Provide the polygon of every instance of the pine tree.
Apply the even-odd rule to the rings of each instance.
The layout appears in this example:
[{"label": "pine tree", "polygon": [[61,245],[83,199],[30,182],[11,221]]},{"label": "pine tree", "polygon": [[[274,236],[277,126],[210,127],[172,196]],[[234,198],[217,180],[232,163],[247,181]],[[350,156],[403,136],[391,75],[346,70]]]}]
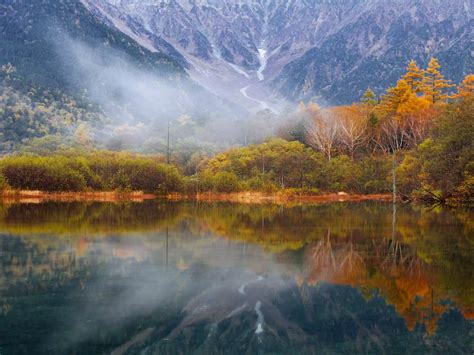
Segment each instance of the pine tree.
[{"label": "pine tree", "polygon": [[433,103],[449,98],[449,94],[445,90],[453,86],[446,80],[440,71],[440,64],[436,58],[431,58],[427,68],[424,73],[424,78],[422,87],[422,91],[427,98]]},{"label": "pine tree", "polygon": [[408,65],[406,69],[406,73],[402,76],[402,79],[406,81],[407,83],[411,88],[414,93],[419,93],[421,92],[424,75],[423,71],[419,68],[414,60],[411,60]]},{"label": "pine tree", "polygon": [[364,93],[361,99],[361,102],[369,106],[374,106],[377,104],[377,100],[376,95],[374,92],[371,88],[368,88]]}]

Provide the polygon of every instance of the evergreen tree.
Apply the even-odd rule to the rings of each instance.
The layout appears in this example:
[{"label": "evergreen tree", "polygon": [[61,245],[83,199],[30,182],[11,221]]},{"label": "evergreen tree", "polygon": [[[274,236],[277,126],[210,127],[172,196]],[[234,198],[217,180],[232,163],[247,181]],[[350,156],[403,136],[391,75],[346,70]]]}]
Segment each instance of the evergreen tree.
[{"label": "evergreen tree", "polygon": [[377,104],[377,100],[376,95],[374,92],[371,88],[368,88],[364,93],[361,99],[361,102],[369,106],[374,106]]},{"label": "evergreen tree", "polygon": [[422,91],[427,98],[433,103],[449,98],[449,94],[445,90],[453,86],[446,80],[440,71],[440,64],[436,58],[431,58],[431,59],[426,70],[425,70],[423,83],[422,87]]}]

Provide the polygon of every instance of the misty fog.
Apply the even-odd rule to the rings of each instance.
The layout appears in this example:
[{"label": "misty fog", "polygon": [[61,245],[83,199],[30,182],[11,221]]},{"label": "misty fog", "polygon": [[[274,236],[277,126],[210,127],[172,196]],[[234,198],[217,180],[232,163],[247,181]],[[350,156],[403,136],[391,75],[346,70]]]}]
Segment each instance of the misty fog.
[{"label": "misty fog", "polygon": [[97,144],[112,149],[128,149],[149,152],[161,152],[165,150],[167,132],[169,123],[172,147],[212,150],[216,150],[230,146],[257,143],[274,134],[282,124],[284,115],[278,115],[268,109],[255,113],[251,113],[242,107],[220,98],[202,88],[187,76],[167,75],[140,68],[121,53],[111,48],[107,51],[100,50],[67,36],[54,37],[54,45],[59,56],[71,71],[68,76],[72,86],[85,87],[87,96],[102,109],[109,121],[97,129],[91,122],[89,129]]}]

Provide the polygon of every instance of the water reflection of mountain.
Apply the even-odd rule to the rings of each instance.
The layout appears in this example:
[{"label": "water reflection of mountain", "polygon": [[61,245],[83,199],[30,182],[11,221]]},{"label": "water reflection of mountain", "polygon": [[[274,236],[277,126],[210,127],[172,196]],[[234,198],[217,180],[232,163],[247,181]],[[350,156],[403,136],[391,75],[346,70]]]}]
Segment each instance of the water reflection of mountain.
[{"label": "water reflection of mountain", "polygon": [[[310,352],[316,348],[322,351],[397,352],[409,349],[416,352],[437,349],[464,351],[472,344],[472,332],[473,297],[472,216],[469,212],[431,211],[411,207],[399,208],[395,219],[390,205],[369,203],[302,206],[247,206],[227,204],[149,203],[110,204],[81,203],[3,206],[0,215],[2,270],[0,277],[1,306],[6,322],[0,322],[1,334],[30,333],[17,341],[41,343],[45,353],[78,350],[82,352],[147,350],[151,352],[185,352],[218,353],[229,347],[237,352],[287,352],[291,349]],[[5,341],[0,341],[0,350],[9,348]]]}]

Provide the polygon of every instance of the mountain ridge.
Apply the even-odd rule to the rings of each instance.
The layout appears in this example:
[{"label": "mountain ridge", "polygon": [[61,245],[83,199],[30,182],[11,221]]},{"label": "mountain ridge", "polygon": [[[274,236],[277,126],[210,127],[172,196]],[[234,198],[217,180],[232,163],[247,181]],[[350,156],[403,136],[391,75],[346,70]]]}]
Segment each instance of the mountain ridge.
[{"label": "mountain ridge", "polygon": [[395,2],[379,0],[319,1],[285,0],[169,0],[147,1],[125,0],[82,0],[96,8],[99,12],[142,24],[144,33],[135,27],[136,36],[156,36],[169,44],[187,60],[189,75],[208,88],[223,80],[236,83],[233,94],[245,87],[250,86],[246,93],[258,101],[280,95],[292,101],[315,99],[323,103],[349,103],[358,99],[363,91],[370,85],[380,94],[387,86],[392,85],[410,59],[417,59],[422,66],[433,56],[439,56],[442,65],[453,68],[446,72],[447,77],[456,82],[473,70],[473,53],[474,21],[472,5],[469,1],[457,0],[448,3],[436,0],[404,0]]}]

